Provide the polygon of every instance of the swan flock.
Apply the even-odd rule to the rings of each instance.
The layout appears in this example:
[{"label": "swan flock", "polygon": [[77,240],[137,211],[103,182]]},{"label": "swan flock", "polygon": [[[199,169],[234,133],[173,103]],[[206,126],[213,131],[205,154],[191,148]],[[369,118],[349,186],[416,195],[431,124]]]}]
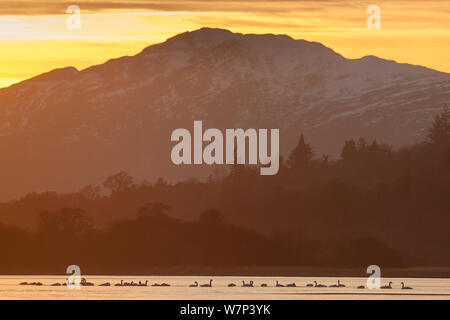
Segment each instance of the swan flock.
[{"label": "swan flock", "polygon": [[[313,281],[313,283],[308,283],[305,285],[297,285],[294,281],[294,283],[281,284],[277,279],[273,287],[292,288],[304,287],[317,288],[352,288],[341,283],[339,279],[336,284],[327,285],[318,283],[317,281]],[[96,286],[101,286],[130,287],[149,287],[148,280],[135,282],[134,281],[128,282],[121,280],[121,281],[113,285],[109,282],[99,284]],[[247,282],[243,280],[240,286],[234,283],[229,283],[226,287],[236,287],[251,288],[255,286],[254,280],[251,280]],[[210,279],[209,282],[200,284],[198,281],[188,285],[188,287],[195,288],[199,287],[202,288],[209,288],[213,287],[213,279]],[[22,282],[18,285],[37,286],[44,286],[43,282]],[[82,278],[79,284],[81,286],[95,286],[94,282],[88,282],[86,278]],[[151,287],[170,287],[170,283],[152,283]],[[51,286],[67,286],[69,282],[67,280],[63,283],[56,282],[48,285]],[[380,289],[394,289],[392,280],[387,285],[381,286]],[[406,286],[404,282],[400,282],[401,286],[399,289],[404,290],[412,290],[412,287]],[[270,285],[266,283],[260,283],[259,287],[270,287]],[[354,287],[357,289],[365,289],[365,285],[361,285]],[[75,282],[70,284],[75,285]]]}]

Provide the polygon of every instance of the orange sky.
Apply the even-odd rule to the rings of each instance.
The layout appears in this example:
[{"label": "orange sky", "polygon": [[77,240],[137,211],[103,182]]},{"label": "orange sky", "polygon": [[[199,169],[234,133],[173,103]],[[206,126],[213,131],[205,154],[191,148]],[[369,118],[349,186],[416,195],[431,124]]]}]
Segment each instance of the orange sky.
[{"label": "orange sky", "polygon": [[[349,58],[356,58],[371,54],[396,61],[422,65],[442,71],[450,72],[450,0],[419,1],[415,0],[377,1],[362,1],[302,0],[276,1],[252,0],[245,1],[215,0],[113,1],[109,2],[86,0],[68,3],[54,0],[36,0],[1,0],[0,5],[0,88],[58,67],[74,66],[80,69],[116,57],[135,54],[148,45],[162,41],[175,34],[205,26],[225,28],[235,32],[250,33],[277,33],[288,34],[294,38],[320,42]],[[377,4],[381,9],[381,30],[369,30],[365,22],[369,16],[365,11],[370,4]],[[68,16],[66,9],[71,3],[81,7],[81,28],[77,30],[68,30],[66,23]]]}]

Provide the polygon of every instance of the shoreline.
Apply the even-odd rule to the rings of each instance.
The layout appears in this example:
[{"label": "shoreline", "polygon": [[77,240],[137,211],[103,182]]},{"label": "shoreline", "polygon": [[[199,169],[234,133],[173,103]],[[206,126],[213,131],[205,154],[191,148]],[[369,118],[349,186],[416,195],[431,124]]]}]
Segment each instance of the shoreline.
[{"label": "shoreline", "polygon": [[[365,269],[359,269],[349,268],[343,269],[321,268],[310,268],[270,267],[266,268],[258,267],[245,267],[235,268],[213,267],[194,268],[190,267],[172,267],[170,268],[149,268],[138,270],[112,270],[100,272],[97,268],[91,271],[82,269],[84,275],[89,276],[187,276],[224,276],[248,276],[271,277],[279,276],[282,277],[362,277],[364,278],[369,276]],[[417,267],[413,268],[381,268],[381,273],[382,277],[399,278],[450,278],[450,268],[440,267]],[[66,276],[69,274],[54,272],[40,272],[36,270],[38,272],[20,272],[16,273],[10,272],[2,272],[1,276],[34,276],[38,275],[45,276]]]}]

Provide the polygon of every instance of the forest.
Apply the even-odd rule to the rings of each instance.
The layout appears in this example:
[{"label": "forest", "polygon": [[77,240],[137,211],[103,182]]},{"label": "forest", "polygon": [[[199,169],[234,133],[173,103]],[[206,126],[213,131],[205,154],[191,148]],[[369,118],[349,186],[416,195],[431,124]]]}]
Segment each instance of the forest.
[{"label": "forest", "polygon": [[182,182],[170,183],[161,178],[154,183],[136,181],[124,171],[107,176],[102,186],[89,185],[74,193],[32,192],[18,199],[0,203],[0,272],[4,274],[62,274],[68,265],[75,264],[89,274],[146,274],[152,269],[164,274],[175,268],[182,274],[199,272],[207,267],[213,270],[231,270],[244,267],[265,268],[287,267],[357,268],[363,270],[373,264],[388,268],[437,267],[450,267],[450,110],[446,106],[432,124],[424,141],[394,151],[388,144],[362,138],[345,141],[339,159],[313,153],[314,149],[301,134],[297,145],[286,159],[281,159],[278,175],[260,176],[258,166],[238,165],[214,168],[207,180],[188,179]]}]

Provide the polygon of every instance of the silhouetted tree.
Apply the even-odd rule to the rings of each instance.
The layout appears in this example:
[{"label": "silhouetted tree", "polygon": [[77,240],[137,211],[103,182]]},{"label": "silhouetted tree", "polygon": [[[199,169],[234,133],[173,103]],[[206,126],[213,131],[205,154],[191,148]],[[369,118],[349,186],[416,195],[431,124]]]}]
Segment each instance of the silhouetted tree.
[{"label": "silhouetted tree", "polygon": [[363,137],[361,137],[358,141],[358,150],[360,151],[364,151],[366,150],[368,145],[367,140]]},{"label": "silhouetted tree", "polygon": [[79,236],[84,234],[91,229],[91,225],[83,210],[78,208],[64,208],[54,212],[45,211],[40,214],[38,224],[38,231],[43,234],[53,234],[57,233],[62,234],[69,236]]},{"label": "silhouetted tree", "polygon": [[345,141],[344,146],[341,153],[341,158],[345,161],[350,161],[354,160],[356,155],[357,155],[357,149],[355,141],[353,139],[351,140]]},{"label": "silhouetted tree", "polygon": [[144,205],[144,206],[140,208],[138,212],[138,216],[141,218],[148,218],[160,220],[164,220],[168,218],[168,213],[170,209],[170,206],[160,202],[156,203],[149,202]]},{"label": "silhouetted tree", "polygon": [[130,175],[123,171],[118,173],[111,176],[107,177],[103,184],[105,188],[109,189],[113,195],[115,193],[121,192],[130,188],[133,184],[133,179]]},{"label": "silhouetted tree", "polygon": [[203,211],[200,215],[200,222],[208,224],[220,224],[223,222],[223,218],[219,210],[213,208]]},{"label": "silhouetted tree", "polygon": [[303,134],[301,134],[299,141],[295,149],[292,151],[288,160],[290,167],[294,169],[298,169],[305,168],[311,161],[313,157],[313,152],[312,148],[310,144],[305,142]]},{"label": "silhouetted tree", "polygon": [[437,115],[428,133],[427,137],[430,142],[438,144],[446,143],[450,143],[450,108],[446,105],[441,113]]},{"label": "silhouetted tree", "polygon": [[80,190],[80,194],[86,198],[86,199],[93,200],[99,199],[101,196],[101,190],[102,190],[100,186],[87,185]]}]

